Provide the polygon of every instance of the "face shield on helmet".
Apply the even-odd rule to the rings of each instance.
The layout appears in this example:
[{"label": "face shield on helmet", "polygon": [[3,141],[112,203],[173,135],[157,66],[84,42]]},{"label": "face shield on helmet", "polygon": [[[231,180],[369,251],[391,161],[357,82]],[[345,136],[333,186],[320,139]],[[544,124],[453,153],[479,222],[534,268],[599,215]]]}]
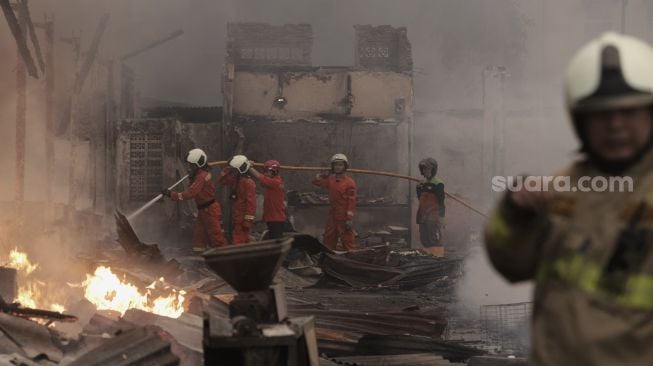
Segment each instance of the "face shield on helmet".
[{"label": "face shield on helmet", "polygon": [[248,172],[250,168],[250,164],[249,161],[246,156],[242,155],[236,155],[230,160],[229,165],[234,168],[237,169],[240,174],[244,174]]},{"label": "face shield on helmet", "polygon": [[636,38],[615,33],[608,32],[590,42],[577,51],[568,66],[565,78],[565,90],[567,107],[576,124],[577,114],[647,106],[653,104],[653,49],[646,43]]},{"label": "face shield on helmet", "polygon": [[[636,151],[628,154],[628,145],[620,151],[599,141],[605,141],[605,136],[598,140],[596,134],[602,125],[594,125],[597,121],[613,119],[614,113],[621,115],[624,110],[649,109],[653,106],[653,47],[636,38],[612,32],[608,32],[591,41],[576,52],[568,66],[565,77],[565,89],[566,103],[575,131],[581,142],[581,151],[585,153],[605,171],[618,173],[642,157],[645,152],[653,145],[653,136],[647,136],[648,143],[638,146]],[[590,139],[590,131],[595,138]],[[631,147],[635,140],[630,140]],[[624,158],[617,158],[620,153]]]},{"label": "face shield on helmet", "polygon": [[199,168],[204,167],[207,163],[207,157],[204,151],[198,148],[189,151],[187,155],[186,160],[189,164],[193,165]]}]

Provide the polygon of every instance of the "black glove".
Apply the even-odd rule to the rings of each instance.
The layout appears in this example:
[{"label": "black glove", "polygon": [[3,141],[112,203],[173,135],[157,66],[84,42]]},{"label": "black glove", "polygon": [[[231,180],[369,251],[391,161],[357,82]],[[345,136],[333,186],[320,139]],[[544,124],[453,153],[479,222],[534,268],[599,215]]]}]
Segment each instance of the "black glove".
[{"label": "black glove", "polygon": [[353,221],[351,220],[349,220],[345,222],[345,226],[346,230],[352,230],[353,228]]},{"label": "black glove", "polygon": [[166,188],[162,190],[161,193],[164,196],[171,197],[171,191],[168,189]]}]

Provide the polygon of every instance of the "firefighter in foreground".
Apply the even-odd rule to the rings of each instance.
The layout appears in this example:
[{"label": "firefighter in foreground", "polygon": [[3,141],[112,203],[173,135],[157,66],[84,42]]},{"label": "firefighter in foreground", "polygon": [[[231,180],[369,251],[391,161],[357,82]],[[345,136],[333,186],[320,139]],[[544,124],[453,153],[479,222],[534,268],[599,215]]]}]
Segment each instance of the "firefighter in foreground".
[{"label": "firefighter in foreground", "polygon": [[229,161],[229,166],[223,170],[219,178],[219,184],[232,188],[232,204],[231,208],[232,212],[232,244],[243,244],[249,242],[249,235],[254,222],[256,211],[256,186],[250,175],[250,163],[245,155],[236,155]]},{"label": "firefighter in foreground", "polygon": [[331,159],[331,171],[318,174],[312,182],[314,185],[327,189],[329,193],[330,208],[324,234],[324,244],[331,249],[335,250],[339,238],[343,247],[348,251],[353,250],[357,248],[353,226],[353,220],[356,204],[356,185],[353,179],[349,177],[346,173],[348,166],[348,158],[343,154],[335,154]]},{"label": "firefighter in foreground", "polygon": [[632,190],[602,191],[577,191],[562,192],[521,190],[507,193],[486,226],[486,244],[489,256],[496,269],[511,281],[536,280],[533,328],[532,364],[539,365],[650,365],[653,359],[653,204],[652,108],[653,104],[653,48],[638,39],[613,33],[606,33],[580,49],[570,61],[565,82],[567,107],[581,145],[582,158],[561,175],[572,177],[570,182],[577,182],[580,177],[599,179],[622,176],[632,178]]},{"label": "firefighter in foreground", "polygon": [[[275,160],[269,160],[264,163],[264,175],[255,169],[250,169],[251,175],[258,180],[265,189],[264,196],[263,221],[266,222],[268,229],[268,239],[277,239],[282,237],[287,218],[285,198],[285,189],[283,181],[280,175],[280,163]],[[250,161],[250,165],[254,165],[254,161]]]},{"label": "firefighter in foreground", "polygon": [[444,248],[442,244],[442,224],[441,219],[445,216],[444,193],[444,183],[436,176],[438,168],[438,164],[436,160],[432,158],[425,158],[419,164],[419,168],[421,175],[425,178],[424,182],[417,185],[416,189],[419,202],[416,221],[419,226],[420,239],[425,251],[437,257],[444,257]]},{"label": "firefighter in foreground", "polygon": [[207,163],[207,155],[200,149],[193,149],[188,152],[186,159],[187,163],[190,165],[189,176],[191,184],[187,190],[183,192],[172,192],[167,189],[162,190],[162,194],[169,197],[174,201],[178,201],[194,199],[198,212],[196,221],[194,226],[193,239],[192,243],[194,252],[204,252],[209,247],[219,247],[227,245],[224,236],[221,225],[221,208],[218,202],[214,199],[215,193],[215,186],[211,178],[210,168]]}]

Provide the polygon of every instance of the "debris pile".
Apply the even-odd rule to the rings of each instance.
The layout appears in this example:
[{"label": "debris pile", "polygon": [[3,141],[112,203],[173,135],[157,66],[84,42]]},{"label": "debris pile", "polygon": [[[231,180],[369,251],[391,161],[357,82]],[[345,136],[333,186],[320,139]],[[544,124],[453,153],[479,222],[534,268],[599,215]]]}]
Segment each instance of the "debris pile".
[{"label": "debris pile", "polygon": [[[442,338],[448,323],[447,302],[453,298],[453,290],[461,269],[461,259],[442,259],[407,250],[396,250],[389,243],[346,253],[336,253],[323,246],[313,237],[297,234],[293,247],[293,254],[277,274],[275,281],[285,283],[289,317],[313,316],[320,354],[325,364],[378,365],[406,364],[410,360],[419,360],[420,364],[437,365],[463,361],[485,352]],[[123,216],[117,215],[120,247],[108,248],[90,255],[79,255],[80,262],[87,268],[109,267],[127,281],[144,290],[164,274],[168,287],[185,294],[184,312],[177,318],[153,314],[152,310],[142,311],[132,303],[127,311],[101,310],[85,299],[69,307],[65,313],[78,318],[75,323],[64,323],[55,318],[39,323],[15,316],[17,311],[0,314],[0,331],[7,335],[0,343],[0,352],[12,355],[28,366],[30,361],[40,365],[113,365],[122,362],[131,365],[202,365],[202,318],[205,314],[225,318],[229,317],[229,305],[237,292],[207,267],[201,257],[183,257],[170,261],[163,258],[156,245],[142,244]],[[400,228],[372,234],[386,239],[399,236]]]}]

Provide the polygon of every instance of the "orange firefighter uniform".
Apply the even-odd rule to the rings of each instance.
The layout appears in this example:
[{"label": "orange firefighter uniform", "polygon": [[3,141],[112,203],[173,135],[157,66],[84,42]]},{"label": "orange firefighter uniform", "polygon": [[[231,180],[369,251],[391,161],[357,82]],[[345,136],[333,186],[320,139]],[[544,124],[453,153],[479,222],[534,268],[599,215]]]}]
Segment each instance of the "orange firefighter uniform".
[{"label": "orange firefighter uniform", "polygon": [[198,215],[194,226],[193,241],[193,250],[200,251],[206,249],[206,247],[218,247],[227,245],[223,233],[221,226],[221,208],[218,202],[214,200],[215,190],[215,186],[211,178],[211,174],[206,169],[199,168],[192,179],[191,184],[187,190],[183,192],[170,192],[171,200],[178,201],[194,199],[198,210]]},{"label": "orange firefighter uniform", "polygon": [[260,179],[261,185],[265,188],[264,197],[263,221],[268,222],[285,222],[287,218],[285,200],[285,194],[283,181],[281,177],[277,175],[272,177],[263,175]]},{"label": "orange firefighter uniform", "polygon": [[285,224],[287,217],[285,199],[285,191],[282,178],[278,175],[273,176],[261,175],[260,179],[261,185],[265,188],[264,197],[263,221],[268,225],[268,239],[276,239],[282,237]]},{"label": "orange firefighter uniform", "polygon": [[444,248],[441,243],[442,239],[442,227],[441,218],[445,215],[444,194],[444,183],[435,176],[417,186],[417,194],[419,201],[416,222],[419,226],[420,240],[426,250],[436,256],[444,256]]},{"label": "orange firefighter uniform", "polygon": [[240,174],[236,169],[230,168],[225,168],[222,173],[219,179],[219,184],[233,188],[232,199],[232,240],[233,244],[243,244],[249,242],[249,235],[255,218],[256,210],[256,185],[252,178],[247,174]]},{"label": "orange firefighter uniform", "polygon": [[355,239],[355,234],[353,229],[349,224],[353,219],[356,206],[356,186],[355,181],[344,173],[339,175],[333,174],[327,176],[319,175],[311,182],[315,185],[327,189],[329,193],[330,208],[324,234],[324,244],[331,249],[336,249],[338,237],[346,250],[353,250],[358,248]]}]

